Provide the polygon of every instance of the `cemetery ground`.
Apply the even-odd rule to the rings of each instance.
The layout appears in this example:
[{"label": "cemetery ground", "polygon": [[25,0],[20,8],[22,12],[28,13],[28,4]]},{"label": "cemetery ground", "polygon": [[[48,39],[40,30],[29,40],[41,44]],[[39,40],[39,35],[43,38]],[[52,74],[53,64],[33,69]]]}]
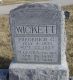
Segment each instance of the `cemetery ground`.
[{"label": "cemetery ground", "polygon": [[[36,0],[3,0],[1,4],[12,4],[19,3],[30,2],[30,1],[33,2],[31,1],[36,1]],[[37,0],[38,1],[36,2],[41,1],[45,1],[43,0]],[[44,0],[47,1],[49,0]]]},{"label": "cemetery ground", "polygon": [[28,0],[3,0],[1,4],[11,4],[18,3],[22,3],[26,1],[30,1]]},{"label": "cemetery ground", "polygon": [[71,6],[66,6],[62,8],[66,11],[69,11],[70,13],[70,18],[67,20],[65,22],[66,26],[65,24],[66,29],[67,39],[67,50],[66,50],[68,65],[69,63],[70,75],[73,76],[73,5],[69,5]]},{"label": "cemetery ground", "polygon": [[[11,44],[11,42],[10,38],[11,40],[11,35],[9,29],[10,31],[9,26],[9,19],[8,21],[9,16],[7,15],[4,15],[0,16],[0,68],[8,68],[9,65],[12,59],[12,52],[13,54],[12,50],[11,46],[12,48]],[[73,5],[72,5],[70,6],[63,7],[65,11],[66,10],[70,12],[70,14],[71,14],[69,19],[67,21],[66,19],[66,24],[67,38],[68,39],[67,44],[67,52],[66,50],[68,65],[69,63],[70,75],[73,76]]]},{"label": "cemetery ground", "polygon": [[0,22],[1,20],[0,25],[0,68],[8,68],[9,64],[11,62],[11,58],[12,54],[11,56],[12,52],[10,46],[10,37],[8,23],[8,16],[6,15],[4,16],[0,16]]}]

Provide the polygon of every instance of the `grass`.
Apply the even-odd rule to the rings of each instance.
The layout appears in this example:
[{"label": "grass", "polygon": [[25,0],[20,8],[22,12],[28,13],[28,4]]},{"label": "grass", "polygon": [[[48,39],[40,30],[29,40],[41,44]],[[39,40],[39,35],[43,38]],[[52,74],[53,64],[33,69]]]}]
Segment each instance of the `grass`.
[{"label": "grass", "polygon": [[[9,19],[8,15],[2,15],[4,16],[0,16],[0,68],[8,68],[9,65],[12,59],[12,54],[13,54],[11,46],[11,39],[10,41],[11,38],[9,26],[9,23],[8,19],[9,21],[8,17]],[[66,26],[67,38],[68,40],[66,53],[67,55],[67,59],[69,66],[70,71],[70,75],[73,76],[73,5],[69,5],[71,6],[64,6],[63,9],[69,11],[70,13],[70,17],[67,21],[66,19]]]},{"label": "grass", "polygon": [[[11,4],[20,3],[24,3],[27,2],[25,3],[29,2],[33,2],[44,1],[44,0],[7,0],[3,0],[2,4]],[[46,1],[47,1],[49,0],[45,0]]]},{"label": "grass", "polygon": [[68,64],[69,62],[70,75],[73,76],[73,5],[69,5],[71,6],[65,6],[62,8],[66,11],[69,11],[70,13],[70,17],[67,21],[66,19],[66,24],[65,22],[66,26],[67,38],[68,39],[67,44],[67,51],[66,49],[67,58]]},{"label": "grass", "polygon": [[11,62],[12,56],[11,45],[10,38],[10,33],[9,28],[8,24],[9,26],[8,21],[9,23],[8,19],[8,15],[4,16],[0,16],[0,68],[7,68],[8,67],[10,62]]}]

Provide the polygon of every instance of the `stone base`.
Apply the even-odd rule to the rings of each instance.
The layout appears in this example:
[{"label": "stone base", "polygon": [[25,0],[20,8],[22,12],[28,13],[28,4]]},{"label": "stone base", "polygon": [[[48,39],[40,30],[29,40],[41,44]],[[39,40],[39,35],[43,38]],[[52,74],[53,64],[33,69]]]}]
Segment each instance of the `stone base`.
[{"label": "stone base", "polygon": [[9,76],[10,74],[9,78],[11,78],[8,80],[69,80],[69,72],[68,68],[66,64],[64,65],[55,65],[41,64],[26,64],[16,63],[12,63],[10,66],[9,71]]}]

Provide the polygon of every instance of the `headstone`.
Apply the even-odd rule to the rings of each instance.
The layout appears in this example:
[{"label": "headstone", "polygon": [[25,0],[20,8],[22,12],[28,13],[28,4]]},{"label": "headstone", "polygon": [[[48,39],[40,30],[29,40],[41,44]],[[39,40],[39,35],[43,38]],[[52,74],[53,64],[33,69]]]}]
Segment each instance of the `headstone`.
[{"label": "headstone", "polygon": [[27,4],[20,6],[17,8],[13,10],[11,10],[10,15],[10,25],[12,36],[12,44],[14,53],[14,57],[13,61],[17,62],[15,63],[11,63],[9,70],[9,76],[10,80],[44,80],[69,80],[69,74],[68,65],[67,65],[65,52],[66,48],[66,39],[65,28],[64,24],[65,20],[64,12],[62,11],[60,7],[54,4],[44,3],[34,3],[32,4]]},{"label": "headstone", "polygon": [[43,63],[56,64],[60,64],[61,62],[61,24],[60,26],[61,22],[61,13],[57,7],[57,6],[49,5],[47,4],[48,6],[36,4],[37,5],[32,4],[34,5],[25,5],[20,7],[16,9],[11,11],[10,16],[10,20],[11,28],[13,43],[14,52],[15,56],[14,57],[17,62],[32,63]]},{"label": "headstone", "polygon": [[0,69],[0,80],[8,80],[8,74],[9,76],[8,72],[8,69]]}]

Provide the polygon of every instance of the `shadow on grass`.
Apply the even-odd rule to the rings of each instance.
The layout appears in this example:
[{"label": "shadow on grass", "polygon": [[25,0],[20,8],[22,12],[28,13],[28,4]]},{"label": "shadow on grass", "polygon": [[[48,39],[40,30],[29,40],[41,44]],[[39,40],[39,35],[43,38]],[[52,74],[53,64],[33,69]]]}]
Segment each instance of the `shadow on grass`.
[{"label": "shadow on grass", "polygon": [[1,57],[0,58],[0,69],[8,69],[11,62],[11,60],[7,58]]}]

